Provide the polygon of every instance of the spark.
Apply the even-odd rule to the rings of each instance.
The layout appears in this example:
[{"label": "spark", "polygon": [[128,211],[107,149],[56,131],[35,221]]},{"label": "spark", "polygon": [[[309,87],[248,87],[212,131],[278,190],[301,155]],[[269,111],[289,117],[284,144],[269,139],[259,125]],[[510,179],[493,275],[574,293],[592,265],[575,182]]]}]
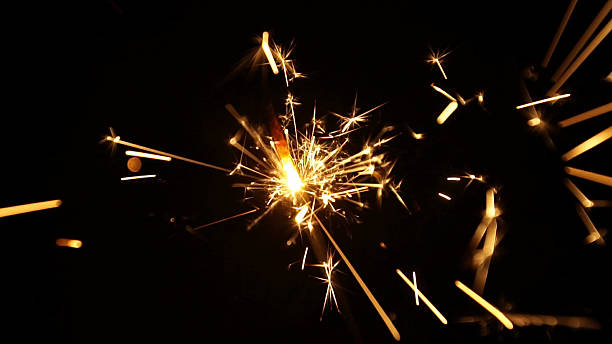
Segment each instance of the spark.
[{"label": "spark", "polygon": [[39,211],[59,207],[62,203],[62,201],[58,199],[59,200],[54,200],[48,201],[38,202],[27,204],[0,208],[0,218],[10,216],[31,212]]},{"label": "spark", "polygon": [[585,226],[589,232],[589,235],[585,239],[585,244],[589,244],[596,241],[601,245],[605,243],[601,234],[597,229],[584,209],[584,208],[579,205],[578,204],[576,208],[580,218]]},{"label": "spark", "polygon": [[438,193],[439,196],[445,199],[450,200],[451,200],[451,197],[448,196],[442,193]]},{"label": "spark", "polygon": [[142,175],[138,176],[122,177],[121,180],[124,181],[140,179],[153,178],[157,176],[155,174],[151,174],[149,175]]},{"label": "spark", "polygon": [[564,161],[568,161],[574,158],[595,147],[608,139],[612,136],[612,125],[599,133],[588,139],[571,150],[561,156]]},{"label": "spark", "polygon": [[459,181],[462,179],[458,177],[447,177],[447,180],[450,181]]},{"label": "spark", "polygon": [[154,154],[147,153],[134,151],[130,150],[128,150],[124,153],[128,156],[132,156],[146,158],[159,160],[166,161],[171,161],[171,157]]},{"label": "spark", "polygon": [[415,302],[418,307],[419,305],[419,297],[417,283],[416,276],[416,272],[413,271],[413,275],[415,298]]},{"label": "spark", "polygon": [[491,218],[495,217],[496,213],[495,209],[495,205],[494,201],[495,193],[496,192],[494,188],[489,188],[486,193],[486,216],[490,218]]},{"label": "spark", "polygon": [[601,106],[591,110],[584,112],[580,114],[561,121],[558,123],[560,127],[566,127],[598,116],[612,111],[612,102]]},{"label": "spark", "polygon": [[564,95],[560,95],[543,99],[541,100],[535,101],[521,105],[517,106],[516,109],[520,109],[531,106],[543,103],[549,102],[560,99],[565,98],[570,96],[570,94],[562,94]]},{"label": "spark", "polygon": [[540,118],[536,117],[533,118],[528,120],[527,123],[528,125],[533,127],[541,124],[541,122]]},{"label": "spark", "polygon": [[192,229],[191,231],[194,231],[202,229],[216,224],[230,220],[243,216],[247,215],[259,210],[259,208],[255,208],[245,212],[231,216],[209,223],[202,225]]},{"label": "spark", "polygon": [[446,97],[452,102],[456,102],[456,99],[449,94],[445,91],[437,86],[433,83],[432,82],[431,86],[433,89],[442,94]]},{"label": "spark", "polygon": [[273,72],[273,74],[278,74],[279,72],[275,61],[269,46],[269,32],[265,31],[262,36],[262,44],[261,46]]},{"label": "spark", "polygon": [[301,268],[301,270],[304,270],[305,263],[308,252],[308,247],[306,247],[303,258]]},{"label": "spark", "polygon": [[473,291],[466,286],[460,281],[456,280],[455,285],[494,316],[508,329],[513,329],[513,325],[511,321],[500,311]]},{"label": "spark", "polygon": [[571,167],[564,167],[567,174],[595,182],[608,186],[612,186],[612,177],[611,177],[596,173],[575,168]]},{"label": "spark", "polygon": [[418,294],[418,296],[426,305],[436,316],[445,326],[448,323],[446,319],[437,309],[425,296],[421,291],[417,289],[415,285],[405,276],[401,270],[397,269],[396,268],[396,273],[407,283],[410,288]]},{"label": "spark", "polygon": [[569,5],[560,24],[554,37],[541,64],[542,68],[546,68],[560,39],[560,38],[563,33],[577,2],[577,0],[572,0]]},{"label": "spark", "polygon": [[438,124],[442,125],[457,108],[459,104],[455,101],[451,101],[445,108],[437,118],[436,120]]},{"label": "spark", "polygon": [[317,267],[323,267],[325,274],[326,278],[314,277],[320,280],[327,284],[327,288],[324,301],[321,315],[320,320],[322,320],[323,316],[328,300],[330,300],[330,307],[332,306],[331,300],[333,300],[333,304],[335,304],[337,311],[340,312],[334,290],[333,286],[332,277],[334,270],[341,261],[333,262],[333,255],[328,255],[328,259],[321,264],[317,264],[311,265]]},{"label": "spark", "polygon": [[72,239],[58,238],[56,241],[56,246],[61,247],[67,247],[79,249],[82,245],[82,243],[80,240]]},{"label": "spark", "polygon": [[478,93],[477,96],[478,102],[482,104],[484,101],[484,96],[482,92],[480,93]]},{"label": "spark", "polygon": [[564,184],[568,189],[578,200],[584,207],[589,208],[591,207],[595,204],[585,196],[576,185],[566,178],[565,180],[564,178]]},{"label": "spark", "polygon": [[442,58],[443,58],[448,55],[448,53],[444,54],[441,56],[438,54],[434,54],[432,53],[429,60],[426,61],[432,63],[434,63],[437,65],[443,76],[445,80],[448,79],[440,62]]}]

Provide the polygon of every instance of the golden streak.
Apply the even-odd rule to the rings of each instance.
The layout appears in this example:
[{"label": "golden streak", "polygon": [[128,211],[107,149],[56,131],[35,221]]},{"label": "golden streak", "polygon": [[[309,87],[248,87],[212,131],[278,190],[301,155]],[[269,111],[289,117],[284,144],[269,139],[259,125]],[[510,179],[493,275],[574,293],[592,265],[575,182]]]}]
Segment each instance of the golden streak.
[{"label": "golden streak", "polygon": [[287,181],[287,186],[291,192],[296,192],[300,190],[303,186],[303,184],[296,169],[292,162],[290,157],[282,158],[283,162],[283,169],[285,173]]},{"label": "golden streak", "polygon": [[520,109],[531,106],[547,102],[549,102],[560,99],[565,98],[570,96],[570,94],[564,94],[562,95],[556,96],[540,100],[517,106],[516,109]]},{"label": "golden streak", "polygon": [[63,202],[60,200],[52,200],[50,201],[46,201],[27,204],[8,207],[0,208],[0,218],[25,213],[32,212],[59,207]]},{"label": "golden streak", "polygon": [[425,296],[420,290],[416,289],[415,285],[413,285],[411,281],[403,274],[401,270],[397,269],[396,268],[396,272],[408,285],[414,291],[418,293],[418,296],[426,305],[438,318],[444,325],[448,324],[447,320],[437,309]]},{"label": "golden streak", "polygon": [[132,156],[146,158],[159,160],[166,161],[171,161],[171,157],[153,154],[128,150],[124,153],[128,156]]},{"label": "golden streak", "polygon": [[600,144],[608,139],[612,136],[612,125],[606,129],[588,139],[574,148],[561,156],[564,161],[568,161],[578,156]]},{"label": "golden streak", "polygon": [[451,101],[447,106],[436,119],[437,123],[441,125],[442,124],[446,121],[453,112],[457,109],[458,105],[459,104],[455,101]]},{"label": "golden streak", "polygon": [[249,214],[259,210],[259,208],[257,208],[238,214],[225,218],[206,224],[197,227],[192,229],[191,231],[194,231],[202,229],[216,224],[230,220]]},{"label": "golden streak", "polygon": [[612,177],[607,176],[592,172],[574,168],[572,167],[566,167],[565,170],[567,174],[595,182],[608,186],[612,186]]},{"label": "golden streak", "polygon": [[298,225],[302,223],[308,211],[308,205],[304,204],[306,205],[303,205],[298,213],[295,218],[295,221]]},{"label": "golden streak", "polygon": [[479,93],[477,96],[478,102],[482,104],[484,101],[484,97],[482,93]]},{"label": "golden streak", "polygon": [[489,188],[486,193],[486,216],[491,218],[495,217],[496,214],[494,200],[495,193],[495,189],[493,188]]},{"label": "golden streak", "polygon": [[82,243],[80,240],[72,239],[58,238],[56,241],[56,246],[61,247],[67,247],[79,249],[82,245]]},{"label": "golden streak", "polygon": [[438,193],[439,196],[448,200],[452,200],[450,199],[452,198],[442,193]]},{"label": "golden streak", "polygon": [[474,282],[474,289],[481,294],[483,293],[487,278],[490,265],[496,242],[497,221],[494,218],[491,223],[487,228],[484,246],[482,251],[484,260],[478,267],[475,277]]},{"label": "golden streak", "polygon": [[541,67],[546,68],[558,43],[563,32],[567,24],[577,2],[577,0],[572,0],[569,5],[559,26],[557,31],[541,64]]},{"label": "golden streak", "polygon": [[152,175],[142,175],[138,176],[122,177],[121,180],[123,181],[134,180],[138,179],[153,178],[157,176],[154,174],[150,174]]},{"label": "golden streak", "polygon": [[432,82],[431,87],[435,90],[440,93],[442,94],[450,100],[454,102],[456,102],[456,99],[446,92],[434,84]]},{"label": "golden streak", "polygon": [[415,298],[415,302],[417,306],[419,306],[419,302],[417,282],[416,277],[416,272],[413,271],[413,275]]},{"label": "golden streak", "polygon": [[536,117],[535,118],[529,119],[527,122],[528,125],[533,127],[541,124],[541,122],[540,118]]},{"label": "golden streak", "polygon": [[513,323],[500,311],[473,291],[466,286],[462,282],[458,281],[459,280],[455,281],[455,285],[479,304],[494,316],[508,329],[513,329]]},{"label": "golden streak", "polygon": [[304,270],[305,263],[308,251],[308,247],[306,247],[302,262],[301,269],[302,270]]},{"label": "golden streak", "polygon": [[269,39],[269,34],[266,30],[266,32],[263,32],[262,41],[262,48],[267,59],[272,70],[275,75],[279,73],[279,71],[276,65],[276,63],[273,56],[268,43]]},{"label": "golden streak", "polygon": [[596,108],[577,115],[561,121],[558,123],[560,127],[565,127],[587,120],[598,116],[612,111],[612,102],[607,104],[606,104]]},{"label": "golden streak", "polygon": [[597,330],[602,328],[601,327],[600,323],[591,318],[585,317],[561,316],[542,315],[511,313],[505,315],[512,320],[517,326],[564,326],[572,328],[577,328]]},{"label": "golden streak", "polygon": [[589,244],[597,240],[600,245],[605,243],[600,233],[597,229],[584,209],[578,204],[576,208],[578,213],[578,214],[582,221],[585,226],[589,232],[589,235],[585,239],[585,244]]},{"label": "golden streak", "polygon": [[365,283],[361,278],[346,256],[345,255],[316,214],[313,215],[317,222],[328,238],[345,263],[370,301],[375,308],[379,315],[382,319],[396,341],[400,341],[400,335],[398,331],[387,314],[382,308]]},{"label": "golden streak", "polygon": [[445,80],[446,78],[447,80],[447,77],[439,61],[439,59],[435,58],[434,60],[435,62],[438,66]]},{"label": "golden streak", "polygon": [[460,178],[458,177],[447,177],[447,180],[450,181],[460,181]]},{"label": "golden streak", "polygon": [[566,178],[565,180],[564,178],[564,184],[569,190],[578,200],[584,207],[589,208],[591,207],[595,204],[585,196],[576,185]]}]

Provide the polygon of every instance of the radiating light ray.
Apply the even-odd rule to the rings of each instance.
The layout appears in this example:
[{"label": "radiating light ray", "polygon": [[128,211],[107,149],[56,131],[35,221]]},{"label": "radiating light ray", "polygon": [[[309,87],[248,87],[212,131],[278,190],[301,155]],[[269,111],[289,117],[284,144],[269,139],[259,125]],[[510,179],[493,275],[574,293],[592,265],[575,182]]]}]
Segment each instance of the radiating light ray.
[{"label": "radiating light ray", "polygon": [[152,174],[148,175],[142,175],[136,176],[122,177],[121,180],[122,181],[136,180],[141,179],[154,178],[158,175]]},{"label": "radiating light ray", "polygon": [[612,200],[592,200],[593,204],[592,208],[593,207],[612,207]]},{"label": "radiating light ray", "polygon": [[327,284],[327,288],[321,313],[320,320],[322,320],[326,305],[328,300],[330,300],[330,305],[335,304],[337,311],[340,312],[334,290],[333,285],[333,274],[334,270],[341,261],[333,262],[333,255],[328,255],[328,259],[321,264],[317,264],[311,265],[317,267],[323,267],[326,277],[327,278],[314,277],[320,280]]},{"label": "radiating light ray", "polygon": [[455,101],[451,101],[445,108],[437,118],[436,120],[439,125],[443,124],[457,108],[459,104]]},{"label": "radiating light ray", "polygon": [[591,318],[586,317],[568,316],[560,316],[548,315],[532,314],[510,313],[506,313],[506,316],[515,324],[522,327],[525,326],[562,326],[574,328],[597,330],[601,329],[601,324],[597,321]]},{"label": "radiating light ray", "polygon": [[457,100],[445,91],[437,86],[433,83],[432,82],[431,86],[433,89],[442,94],[452,102],[456,102]]},{"label": "radiating light ray", "polygon": [[531,106],[543,103],[549,102],[568,97],[571,95],[569,94],[562,94],[564,95],[560,95],[543,99],[541,100],[535,101],[521,105],[517,106],[516,109],[520,109]]},{"label": "radiating light ray", "polygon": [[567,9],[561,22],[545,56],[541,64],[541,67],[546,68],[561,37],[573,11],[578,0],[571,0],[570,4],[569,4]]},{"label": "radiating light ray", "polygon": [[413,280],[415,296],[415,302],[418,307],[419,305],[419,294],[416,277],[416,274],[413,270]]},{"label": "radiating light ray", "polygon": [[494,218],[491,223],[487,228],[484,246],[482,251],[483,257],[483,261],[479,264],[475,275],[474,284],[474,288],[479,294],[483,293],[486,282],[491,261],[496,243],[497,226],[497,222]]},{"label": "radiating light ray", "polygon": [[61,247],[68,247],[78,249],[82,247],[82,242],[79,240],[73,239],[60,238],[56,239],[56,246]]},{"label": "radiating light ray", "polygon": [[599,133],[588,139],[571,150],[561,156],[564,161],[568,161],[574,158],[595,147],[608,139],[612,136],[612,125]]},{"label": "radiating light ray", "polygon": [[146,158],[158,160],[167,161],[171,161],[171,157],[154,154],[147,153],[134,151],[130,150],[128,150],[124,153],[128,156],[132,156]]},{"label": "radiating light ray", "polygon": [[588,180],[608,186],[612,186],[612,177],[611,177],[596,173],[575,168],[571,167],[564,167],[567,174],[584,179]]},{"label": "radiating light ray", "polygon": [[584,209],[584,208],[579,205],[576,208],[579,216],[585,226],[589,232],[589,234],[585,240],[585,244],[589,244],[596,241],[601,245],[606,244],[601,234],[597,229]]},{"label": "radiating light ray", "polygon": [[237,218],[243,216],[250,214],[259,210],[259,208],[255,208],[245,212],[227,217],[219,220],[217,220],[194,228],[190,231],[196,231],[210,226]]},{"label": "radiating light ray", "polygon": [[489,188],[486,193],[486,208],[485,213],[486,211],[486,216],[492,218],[496,215],[494,199],[496,190],[493,188]]},{"label": "radiating light ray", "polygon": [[304,266],[305,266],[306,259],[308,252],[309,247],[307,246],[305,250],[302,262],[301,269],[302,270],[304,270]]},{"label": "radiating light ray", "polygon": [[598,116],[612,111],[612,102],[601,106],[591,110],[584,112],[580,114],[561,121],[558,123],[560,127],[566,127]]},{"label": "radiating light ray", "polygon": [[493,218],[492,217],[488,217],[485,215],[477,227],[472,238],[470,242],[470,251],[474,251],[478,245],[481,241],[487,229],[491,224],[493,220]]},{"label": "radiating light ray", "polygon": [[209,164],[186,158],[176,155],[164,152],[150,148],[135,144],[125,141],[121,140],[119,136],[113,137],[107,135],[106,140],[115,143],[134,148],[150,152],[157,154],[167,156],[176,159],[188,162],[202,166],[230,173],[232,171],[227,169]]},{"label": "radiating light ray", "polygon": [[62,201],[58,199],[59,200],[54,200],[48,201],[38,202],[27,204],[0,208],[0,218],[10,216],[31,212],[39,211],[59,207],[62,203]]},{"label": "radiating light ray", "polygon": [[447,177],[447,180],[450,181],[459,181],[462,179],[458,177]]},{"label": "radiating light ray", "polygon": [[389,317],[380,305],[367,286],[350,262],[321,221],[317,215],[313,213],[313,216],[327,237],[343,260],[362,289],[382,319],[396,341],[400,341],[400,335],[395,326]]},{"label": "radiating light ray", "polygon": [[508,329],[513,329],[513,325],[511,321],[500,311],[476,293],[466,286],[461,282],[457,280],[455,283],[456,286],[484,308],[490,313],[494,316]]},{"label": "radiating light ray", "polygon": [[612,1],[608,0],[594,19],[587,28],[583,34],[570,52],[553,75],[551,79],[556,82],[561,76],[567,69],[567,68],[601,23],[605,18],[609,12],[612,8]]},{"label": "radiating light ray", "polygon": [[595,204],[585,196],[577,186],[568,179],[564,179],[564,184],[568,189],[578,200],[583,206],[587,208],[591,207]]},{"label": "radiating light ray", "polygon": [[451,200],[451,197],[448,196],[442,193],[438,193],[439,196],[447,200]]},{"label": "radiating light ray", "polygon": [[275,61],[269,46],[269,32],[265,31],[262,36],[262,44],[261,46],[273,72],[273,74],[278,74],[279,72]]},{"label": "radiating light ray", "polygon": [[448,324],[447,320],[446,319],[438,310],[425,296],[420,290],[416,289],[415,285],[405,276],[401,270],[397,269],[396,268],[396,272],[413,291],[417,292],[418,296],[426,305],[436,316],[444,325]]}]

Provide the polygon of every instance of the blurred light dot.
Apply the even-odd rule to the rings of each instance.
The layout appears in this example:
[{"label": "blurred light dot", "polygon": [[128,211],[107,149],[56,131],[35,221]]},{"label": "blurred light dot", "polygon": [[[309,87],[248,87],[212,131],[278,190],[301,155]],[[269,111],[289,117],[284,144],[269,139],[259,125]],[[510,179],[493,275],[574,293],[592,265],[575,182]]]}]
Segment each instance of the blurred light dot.
[{"label": "blurred light dot", "polygon": [[132,172],[139,172],[142,166],[142,164],[141,160],[137,157],[130,157],[132,158],[128,159],[127,166],[128,170]]}]

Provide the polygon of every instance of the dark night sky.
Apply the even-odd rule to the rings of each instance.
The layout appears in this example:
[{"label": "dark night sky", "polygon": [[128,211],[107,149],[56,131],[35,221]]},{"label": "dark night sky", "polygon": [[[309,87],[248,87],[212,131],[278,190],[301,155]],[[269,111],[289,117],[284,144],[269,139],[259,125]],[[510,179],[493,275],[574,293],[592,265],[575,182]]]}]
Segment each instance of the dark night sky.
[{"label": "dark night sky", "polygon": [[[2,219],[7,267],[4,271],[12,322],[6,324],[22,336],[78,343],[144,341],[191,342],[228,342],[263,339],[272,342],[390,342],[394,341],[344,264],[338,266],[340,314],[330,311],[319,321],[325,286],[311,276],[319,272],[286,268],[289,263],[301,259],[306,242],[288,248],[285,243],[295,229],[287,225],[288,207],[278,209],[248,233],[246,217],[190,234],[185,226],[196,226],[249,209],[232,179],[219,172],[176,161],[169,164],[144,161],[142,173],[158,173],[160,179],[120,184],[119,178],[128,174],[124,150],[100,142],[112,127],[125,140],[229,168],[239,156],[226,143],[239,127],[223,106],[229,102],[255,122],[263,123],[263,103],[272,97],[280,109],[283,85],[264,68],[237,68],[241,60],[258,47],[254,38],[267,29],[281,45],[295,39],[297,68],[310,78],[296,81],[294,91],[302,100],[297,121],[306,122],[316,101],[318,114],[349,111],[356,93],[362,110],[389,101],[373,118],[373,128],[390,123],[404,133],[389,146],[390,153],[398,158],[395,175],[404,180],[401,194],[414,211],[410,216],[390,195],[381,207],[359,213],[362,224],[349,224],[337,219],[329,222],[334,235],[397,326],[404,342],[574,342],[610,338],[609,248],[582,244],[588,233],[575,212],[575,200],[563,186],[561,154],[611,124],[605,116],[561,131],[552,124],[544,130],[526,127],[524,115],[513,108],[523,102],[519,92],[519,75],[526,66],[535,65],[541,81],[528,83],[533,98],[541,98],[550,84],[546,81],[606,1],[580,1],[547,70],[537,69],[569,1],[464,2],[420,4],[331,6],[325,2],[264,9],[264,3],[243,5],[109,0],[18,5],[5,11],[13,19],[5,53],[10,60],[6,69],[4,158],[1,207],[58,198],[65,202],[59,209]],[[452,284],[458,278],[470,286],[474,272],[466,267],[467,245],[484,209],[485,185],[448,184],[445,177],[466,172],[485,175],[499,190],[501,242],[492,261],[484,297],[507,312],[585,316],[601,322],[602,331],[540,326],[502,330],[494,319],[484,324],[456,322],[462,317],[488,315]],[[561,89],[573,94],[570,99],[540,107],[543,119],[552,123],[611,101],[612,85],[601,80],[610,72],[610,36]],[[442,127],[434,120],[448,102],[428,86],[432,82],[468,97],[482,89],[485,93],[485,109],[474,104],[459,108]],[[444,327],[424,306],[414,307],[414,294],[394,273],[395,268],[418,272],[420,288],[450,320]],[[612,176],[609,160],[612,145],[608,142],[572,162],[574,166]],[[442,80],[436,67],[425,62],[430,49],[451,51],[444,64],[449,80]],[[608,187],[576,179],[575,183],[592,199],[611,199]],[[596,208],[590,213],[597,228],[610,230],[610,208]],[[85,244],[79,251],[53,246],[57,237],[78,238]],[[415,142],[406,131],[407,126],[428,134],[426,140]],[[438,191],[454,196],[449,203],[437,197]],[[550,135],[557,148],[547,145],[546,137]]]}]

